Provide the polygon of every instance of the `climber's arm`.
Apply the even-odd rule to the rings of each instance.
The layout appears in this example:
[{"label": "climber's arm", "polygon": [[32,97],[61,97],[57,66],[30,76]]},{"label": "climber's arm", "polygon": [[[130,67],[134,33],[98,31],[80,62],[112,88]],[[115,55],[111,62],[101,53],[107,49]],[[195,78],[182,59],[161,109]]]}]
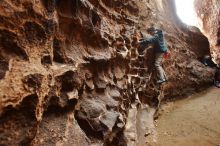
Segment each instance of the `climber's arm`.
[{"label": "climber's arm", "polygon": [[140,45],[146,45],[156,42],[158,39],[158,35],[154,35],[154,36],[149,38],[143,39],[142,38],[139,42]]}]

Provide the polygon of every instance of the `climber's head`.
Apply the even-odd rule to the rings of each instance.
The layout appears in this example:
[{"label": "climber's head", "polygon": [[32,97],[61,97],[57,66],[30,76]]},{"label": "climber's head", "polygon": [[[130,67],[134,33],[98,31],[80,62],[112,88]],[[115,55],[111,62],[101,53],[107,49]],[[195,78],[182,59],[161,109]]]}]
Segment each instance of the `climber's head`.
[{"label": "climber's head", "polygon": [[152,26],[148,28],[147,31],[149,34],[154,35],[152,34],[156,33],[157,29],[153,26]]},{"label": "climber's head", "polygon": [[157,29],[153,26],[149,27],[147,30],[148,32],[152,32],[156,30]]},{"label": "climber's head", "polygon": [[159,27],[155,26],[152,26],[148,28],[147,31],[150,35],[153,35],[157,33],[162,33],[162,31]]}]

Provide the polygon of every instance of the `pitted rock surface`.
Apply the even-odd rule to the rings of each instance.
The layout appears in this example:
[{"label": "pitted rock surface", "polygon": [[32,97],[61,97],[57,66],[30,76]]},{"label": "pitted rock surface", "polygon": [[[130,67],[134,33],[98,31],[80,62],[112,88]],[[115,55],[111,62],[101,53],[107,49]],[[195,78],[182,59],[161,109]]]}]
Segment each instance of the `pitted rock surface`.
[{"label": "pitted rock surface", "polygon": [[220,29],[219,24],[220,20],[219,16],[220,8],[219,10],[220,4],[220,2],[215,0],[212,0],[208,1],[204,0],[198,1],[200,0],[195,0],[195,2],[194,2],[197,15],[197,16],[199,19],[199,26],[200,28],[207,37],[209,39],[210,45],[210,51],[212,56],[218,65],[220,65],[220,55],[219,51],[220,47]]},{"label": "pitted rock surface", "polygon": [[[167,1],[159,0],[150,1],[146,0],[141,1],[131,0],[37,0],[0,0],[0,7],[0,124],[0,145],[119,145],[144,144],[144,134],[138,131],[140,125],[152,128],[151,122],[144,121],[140,124],[140,117],[149,117],[145,120],[152,121],[154,113],[158,109],[162,99],[174,98],[193,93],[210,85],[213,70],[204,66],[198,59],[210,52],[207,38],[203,36],[197,28],[190,28],[181,23],[175,14],[174,0]],[[161,86],[155,84],[156,76],[153,67],[153,47],[149,46],[149,50],[137,47],[137,41],[143,36],[149,36],[145,30],[152,24],[159,26],[164,32],[170,53],[169,58],[164,62],[164,67],[169,77],[169,82]]]}]

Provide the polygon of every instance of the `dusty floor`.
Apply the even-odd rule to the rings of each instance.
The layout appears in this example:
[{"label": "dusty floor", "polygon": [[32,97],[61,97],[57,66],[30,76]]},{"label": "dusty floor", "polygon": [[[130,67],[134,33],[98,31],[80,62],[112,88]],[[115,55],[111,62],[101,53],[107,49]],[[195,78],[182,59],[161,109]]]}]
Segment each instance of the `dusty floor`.
[{"label": "dusty floor", "polygon": [[220,145],[220,89],[213,87],[202,93],[197,94],[190,97],[186,99],[165,105],[164,104],[163,111],[164,112],[157,121],[155,121],[157,134],[157,142],[151,143],[150,146],[215,146]]}]

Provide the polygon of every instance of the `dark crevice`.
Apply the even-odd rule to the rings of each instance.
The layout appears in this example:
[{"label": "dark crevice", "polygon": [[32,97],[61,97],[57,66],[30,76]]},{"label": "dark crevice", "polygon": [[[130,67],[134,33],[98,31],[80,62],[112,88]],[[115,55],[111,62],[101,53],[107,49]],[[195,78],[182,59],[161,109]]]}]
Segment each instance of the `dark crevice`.
[{"label": "dark crevice", "polygon": [[9,63],[7,61],[1,60],[0,61],[0,80],[4,78],[6,73],[9,68]]},{"label": "dark crevice", "polygon": [[43,25],[45,29],[46,34],[49,35],[53,35],[56,31],[57,27],[57,23],[52,19],[47,20],[43,21]]},{"label": "dark crevice", "polygon": [[58,0],[42,0],[42,2],[44,5],[44,6],[49,13],[50,13],[54,12],[56,7],[57,1]]},{"label": "dark crevice", "polygon": [[97,131],[93,130],[93,129],[87,120],[79,118],[78,113],[78,112],[75,113],[75,117],[77,121],[77,122],[80,127],[90,139],[94,139],[103,140],[104,138],[103,132],[104,132],[103,130]]},{"label": "dark crevice", "polygon": [[57,80],[60,84],[61,82],[61,92],[69,92],[74,90],[72,89],[76,89],[79,90],[81,88],[82,84],[82,79],[81,81],[80,77],[77,72],[72,71],[68,71],[66,72],[62,75],[57,77]]},{"label": "dark crevice", "polygon": [[7,30],[1,29],[0,32],[0,48],[4,50],[5,52],[10,54],[14,54],[18,55],[21,59],[28,60],[28,56],[24,49],[20,46],[18,44],[19,40],[18,42],[18,36],[14,33]]},{"label": "dark crevice", "polygon": [[218,28],[217,37],[217,41],[216,45],[219,46],[220,44],[220,28]]},{"label": "dark crevice", "polygon": [[76,17],[77,13],[79,9],[79,8],[83,6],[82,2],[79,0],[57,0],[57,3],[58,9],[61,15],[65,17]]},{"label": "dark crevice", "polygon": [[41,64],[46,65],[51,65],[52,64],[52,60],[50,55],[46,55],[42,57],[41,60]]},{"label": "dark crevice", "polygon": [[23,83],[25,83],[28,87],[33,88],[36,90],[40,88],[41,86],[42,81],[43,79],[43,75],[36,73],[37,74],[32,74],[25,76],[23,80],[22,79]]},{"label": "dark crevice", "polygon": [[38,24],[35,22],[25,22],[24,27],[24,33],[25,31],[26,39],[27,39],[29,43],[34,43],[39,44],[37,43],[44,44],[46,40],[46,34],[43,27],[39,24]]},{"label": "dark crevice", "polygon": [[[38,99],[37,95],[33,94],[26,97],[24,99],[20,105],[21,106],[15,107],[17,108],[9,107],[5,108],[4,112],[1,117],[0,120],[0,129],[1,133],[0,140],[0,145],[30,145],[30,144],[32,140],[35,136],[37,131],[37,125],[38,123],[35,117],[35,111],[38,100]],[[13,141],[8,140],[8,137],[13,138]]]},{"label": "dark crevice", "polygon": [[104,144],[104,146],[125,146],[127,145],[126,138],[124,136],[124,131],[122,129],[118,129],[118,128],[116,125],[114,126],[112,131],[116,131],[115,132],[117,131],[117,134],[114,135],[114,137],[110,137],[111,139],[112,140],[108,139],[106,140]]},{"label": "dark crevice", "polygon": [[99,26],[100,24],[101,19],[99,15],[97,14],[98,13],[93,10],[91,10],[90,13],[90,18],[92,21],[93,26]]},{"label": "dark crevice", "polygon": [[55,62],[62,63],[67,63],[67,57],[66,55],[63,47],[64,47],[61,41],[56,38],[53,40],[53,59]]},{"label": "dark crevice", "polygon": [[75,107],[75,106],[77,103],[77,99],[72,99],[67,101],[67,104],[63,107],[59,105],[59,101],[58,101],[57,97],[52,97],[49,103],[49,107],[48,105],[47,109],[45,109],[44,116],[47,116],[51,114],[58,114],[60,115],[65,114],[69,112],[74,111]]}]

